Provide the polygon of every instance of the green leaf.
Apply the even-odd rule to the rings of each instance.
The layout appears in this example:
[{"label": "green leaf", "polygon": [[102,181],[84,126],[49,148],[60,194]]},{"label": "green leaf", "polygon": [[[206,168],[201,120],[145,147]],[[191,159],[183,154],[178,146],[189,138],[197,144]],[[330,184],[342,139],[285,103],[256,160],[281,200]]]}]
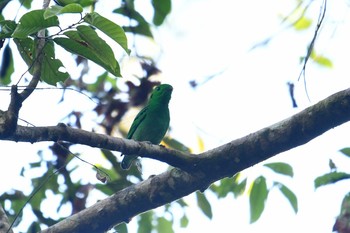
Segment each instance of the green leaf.
[{"label": "green leaf", "polygon": [[302,17],[293,24],[294,28],[297,30],[305,30],[309,28],[312,24],[312,19],[308,18],[304,16]]},{"label": "green leaf", "polygon": [[120,77],[120,68],[118,63],[115,58],[112,50],[106,42],[97,35],[97,34],[91,27],[82,25],[77,27],[78,31],[71,30],[64,33],[68,38],[59,37],[54,39],[54,42],[61,46],[66,50],[84,57],[92,61],[106,69],[109,72],[118,77]]},{"label": "green leaf", "polygon": [[[35,194],[29,203],[34,210],[40,210],[40,206],[42,201],[46,198],[46,190],[44,189],[39,189]],[[33,185],[34,183],[36,188],[37,187],[45,181],[40,177],[38,178],[36,178],[32,179]],[[31,192],[34,192],[35,188],[34,190]]]},{"label": "green leaf", "polygon": [[350,174],[342,172],[335,172],[337,171],[329,173],[328,173],[324,175],[320,176],[315,179],[314,184],[315,188],[319,188],[321,186],[337,183],[336,182],[346,179],[348,179],[350,178]]},{"label": "green leaf", "polygon": [[123,29],[118,25],[106,18],[102,16],[95,12],[88,14],[84,17],[84,21],[99,29],[100,30],[108,36],[115,41],[129,54],[130,52],[128,48],[127,42],[127,38]]},{"label": "green leaf", "polygon": [[33,10],[23,15],[19,21],[19,23],[16,28],[13,34],[12,35],[13,38],[23,38],[21,39],[28,37],[28,36],[37,32],[42,29],[45,29],[54,26],[58,26],[59,22],[57,16],[54,16],[46,19],[44,18],[44,14],[45,10]]},{"label": "green leaf", "polygon": [[229,193],[233,193],[234,197],[236,198],[242,194],[243,194],[244,191],[246,187],[246,183],[247,179],[245,179],[239,183],[240,172],[239,174],[238,172],[235,176],[227,178],[221,179],[219,185],[214,184],[210,186],[210,189],[217,194],[218,198],[222,198],[227,196]]},{"label": "green leaf", "polygon": [[[116,157],[111,151],[103,149],[101,149],[102,155],[110,162],[113,167],[112,171],[109,171],[107,172],[112,180],[120,179],[121,178],[119,174],[116,173],[115,168],[120,167],[120,164],[117,162]],[[99,168],[102,169],[104,168]]]},{"label": "green leaf", "polygon": [[167,145],[172,148],[183,152],[190,153],[190,148],[189,148],[185,145],[179,141],[173,138],[168,137],[164,137],[163,140],[163,142]]},{"label": "green leaf", "polygon": [[[104,184],[98,184],[100,183],[95,184],[95,189],[109,196],[113,194],[115,189],[114,189],[116,185],[115,186],[116,182],[114,181],[110,181],[112,182],[108,182],[107,185],[103,183]],[[123,188],[122,186],[121,188]]]},{"label": "green leaf", "polygon": [[153,228],[152,219],[153,221],[153,211],[148,211],[148,212],[141,214],[139,219],[138,222],[138,228],[137,233],[151,233],[151,232]]},{"label": "green leaf", "polygon": [[235,186],[233,191],[234,193],[234,197],[236,198],[244,193],[244,192],[246,188],[247,179],[244,179],[243,181],[239,183]]},{"label": "green leaf", "polygon": [[11,75],[13,74],[14,70],[14,64],[12,51],[8,43],[4,49],[1,62],[0,73],[0,83],[3,85],[8,85],[11,81]]},{"label": "green leaf", "polygon": [[96,2],[96,0],[79,0],[78,2],[82,7],[93,6]]},{"label": "green leaf", "polygon": [[[10,204],[11,205],[10,207],[13,211],[10,212],[19,213],[21,209],[24,206],[27,199],[27,195],[26,197],[21,191],[15,190],[15,193],[13,194],[8,194],[8,196],[13,196],[16,201],[11,201]],[[23,212],[21,212],[20,217],[23,215]]]},{"label": "green leaf", "polygon": [[104,40],[99,37],[95,31],[91,27],[81,25],[83,26],[78,26],[77,28],[79,35],[83,40],[83,41],[87,43],[89,47],[99,58],[103,63],[104,67],[114,75],[120,77],[120,70],[119,65],[114,56],[113,50],[111,48]]},{"label": "green leaf", "polygon": [[[29,227],[27,232],[37,232],[41,231],[40,223],[38,222],[32,222]],[[39,214],[38,212],[34,211],[33,211],[36,216],[41,215],[39,216],[43,217],[41,213]],[[52,224],[54,224],[53,222]]]},{"label": "green leaf", "polygon": [[317,55],[314,51],[312,52],[311,53],[310,58],[319,65],[322,66],[326,68],[332,68],[333,66],[333,65],[332,61],[328,58],[322,55]]},{"label": "green leaf", "polygon": [[268,194],[268,191],[265,177],[261,176],[257,178],[253,182],[249,198],[250,206],[250,223],[253,223],[259,219],[264,209]]},{"label": "green leaf", "polygon": [[197,202],[197,203],[199,207],[206,216],[210,219],[212,219],[212,211],[211,206],[209,202],[204,194],[199,192],[196,192]]},{"label": "green leaf", "polygon": [[188,205],[182,198],[177,200],[176,201],[177,205],[178,203],[183,209],[183,207],[187,207]]},{"label": "green leaf", "polygon": [[28,9],[32,8],[31,7],[32,0],[25,0],[21,2],[24,7]]},{"label": "green leaf", "polygon": [[146,20],[144,18],[139,12],[135,11],[135,9],[128,7],[123,6],[123,7],[115,9],[113,12],[114,13],[120,14],[128,18],[133,19],[139,23],[140,24],[148,24]]},{"label": "green leaf", "polygon": [[299,212],[298,211],[298,201],[296,195],[286,186],[281,183],[277,182],[275,182],[275,183],[282,193],[287,199],[291,205],[295,213]]},{"label": "green leaf", "polygon": [[141,24],[140,24],[136,26],[124,26],[123,28],[125,32],[129,32],[135,34],[137,34],[145,36],[152,38],[153,38],[152,32],[151,31],[149,25]]},{"label": "green leaf", "polygon": [[122,223],[118,225],[113,228],[115,231],[113,232],[120,233],[128,233],[127,226],[127,224],[126,223]]},{"label": "green leaf", "polygon": [[186,215],[185,213],[181,218],[180,221],[180,227],[185,228],[188,226],[189,220],[187,216]]},{"label": "green leaf", "polygon": [[[49,84],[54,85],[58,82],[65,81],[69,76],[69,73],[60,71],[61,68],[64,68],[62,62],[55,58],[54,47],[52,41],[46,43],[43,51],[44,55],[41,70],[41,80]],[[33,61],[34,45],[34,41],[30,38],[26,38],[24,39],[14,39],[14,41],[22,58],[30,69],[32,65]],[[28,71],[31,73],[34,71],[31,69]]]},{"label": "green leaf", "polygon": [[[102,74],[98,76],[95,82],[90,84],[87,84],[86,87],[89,92],[95,93],[99,93],[103,90],[105,85],[108,84],[112,87],[117,89],[116,82],[117,82],[115,78],[110,76],[108,72],[103,72]],[[115,155],[113,158],[115,162]]]},{"label": "green leaf", "polygon": [[44,14],[44,18],[46,19],[50,17],[60,15],[58,14],[73,13],[79,13],[83,12],[83,9],[79,4],[73,3],[65,6],[64,7],[56,5],[52,5],[52,6],[45,10]]},{"label": "green leaf", "polygon": [[136,34],[138,34],[153,38],[153,37],[152,33],[150,29],[150,25],[148,23],[141,14],[134,10],[135,9],[125,7],[121,7],[121,8],[116,9],[112,12],[115,13],[120,14],[128,18],[133,19],[137,22],[137,25],[136,26],[132,26],[124,27],[123,28],[125,32],[130,32]]},{"label": "green leaf", "polygon": [[64,6],[75,3],[78,3],[78,0],[54,0],[56,3],[57,4],[60,6]]},{"label": "green leaf", "polygon": [[276,173],[293,177],[294,173],[293,174],[293,169],[289,164],[280,162],[274,162],[276,163],[272,163],[264,164],[264,166],[269,168],[275,172]]},{"label": "green leaf", "polygon": [[21,56],[29,68],[32,65],[33,59],[34,44],[34,40],[30,38],[26,38],[24,39],[14,39],[14,41]]},{"label": "green leaf", "polygon": [[165,218],[163,217],[159,217],[158,219],[158,223],[156,228],[157,230],[157,232],[168,233],[174,233],[173,226],[172,228],[173,223]]},{"label": "green leaf", "polygon": [[18,25],[14,22],[16,21],[9,20],[5,20],[0,22],[0,39],[9,38],[10,38],[17,26]]},{"label": "green leaf", "polygon": [[151,1],[154,9],[153,22],[155,25],[160,26],[164,21],[167,15],[170,13],[171,9],[171,0],[153,0]]},{"label": "green leaf", "polygon": [[56,85],[57,82],[64,82],[69,76],[68,72],[63,72],[59,70],[63,68],[65,68],[64,67],[61,61],[55,58],[55,54],[54,45],[52,41],[50,41],[45,44],[43,51],[44,54],[41,69],[41,80],[51,85]]},{"label": "green leaf", "polygon": [[29,163],[30,168],[36,168],[41,167],[41,163],[42,164],[40,160],[39,162],[37,162]]},{"label": "green leaf", "polygon": [[348,147],[346,148],[344,148],[339,151],[348,157],[350,157],[350,148]]}]

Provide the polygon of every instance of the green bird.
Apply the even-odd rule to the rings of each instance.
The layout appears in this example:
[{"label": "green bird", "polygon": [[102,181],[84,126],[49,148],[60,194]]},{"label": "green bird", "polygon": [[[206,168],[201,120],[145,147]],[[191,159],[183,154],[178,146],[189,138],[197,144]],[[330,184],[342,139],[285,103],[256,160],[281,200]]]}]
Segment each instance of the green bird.
[{"label": "green bird", "polygon": [[[137,115],[133,122],[129,131],[127,135],[127,139],[132,139],[138,141],[145,141],[149,142],[153,144],[159,144],[162,140],[169,127],[170,117],[168,105],[170,100],[173,89],[172,85],[166,84],[161,84],[154,89],[147,104]],[[125,155],[122,161],[121,166],[122,169],[129,169],[132,163],[139,155]]]}]

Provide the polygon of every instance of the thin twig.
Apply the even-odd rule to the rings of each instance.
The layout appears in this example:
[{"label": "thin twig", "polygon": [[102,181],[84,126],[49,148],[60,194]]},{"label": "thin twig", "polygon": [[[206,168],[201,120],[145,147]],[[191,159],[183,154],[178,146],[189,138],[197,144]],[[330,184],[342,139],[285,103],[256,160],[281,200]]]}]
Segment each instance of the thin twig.
[{"label": "thin twig", "polygon": [[310,99],[307,91],[306,78],[305,74],[306,70],[306,66],[309,59],[314,48],[315,44],[318,34],[323,22],[326,12],[327,0],[323,0],[323,5],[322,3],[321,8],[318,20],[316,27],[315,32],[309,46],[308,47],[307,53],[304,60],[303,66],[298,78],[298,82],[300,79],[302,75],[304,79],[304,84],[305,92],[309,101],[310,101]]}]

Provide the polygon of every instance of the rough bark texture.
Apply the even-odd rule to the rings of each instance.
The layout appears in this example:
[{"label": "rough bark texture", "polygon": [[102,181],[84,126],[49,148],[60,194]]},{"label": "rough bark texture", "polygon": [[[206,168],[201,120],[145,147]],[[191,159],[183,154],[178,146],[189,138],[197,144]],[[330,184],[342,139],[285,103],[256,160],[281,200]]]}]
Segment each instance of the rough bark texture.
[{"label": "rough bark texture", "polygon": [[9,231],[10,224],[7,216],[1,204],[0,205],[0,233],[13,233],[12,229],[10,230]]}]

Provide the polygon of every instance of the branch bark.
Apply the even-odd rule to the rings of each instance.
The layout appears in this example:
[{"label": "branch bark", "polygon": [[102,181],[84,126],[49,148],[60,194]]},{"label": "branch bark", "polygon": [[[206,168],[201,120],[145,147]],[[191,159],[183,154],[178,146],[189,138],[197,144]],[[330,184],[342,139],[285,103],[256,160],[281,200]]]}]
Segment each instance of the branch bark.
[{"label": "branch bark", "polygon": [[9,221],[4,209],[3,208],[1,204],[0,205],[0,233],[13,233],[12,229],[9,229],[10,225]]},{"label": "branch bark", "polygon": [[[127,222],[133,217],[141,213],[173,201],[198,190],[204,190],[212,183],[220,179],[234,174],[275,155],[306,143],[327,131],[350,120],[350,88],[337,93],[289,118],[251,134],[199,155],[185,155],[179,152],[144,143],[139,143],[128,140],[106,138],[105,142],[96,143],[92,146],[102,145],[107,149],[111,149],[114,143],[115,149],[126,153],[135,152],[143,153],[144,157],[148,157],[160,160],[181,168],[176,168],[148,179],[140,183],[117,192],[113,195],[41,232],[103,232],[122,222]],[[65,134],[61,134],[62,138],[70,139],[69,129]],[[20,131],[16,135],[20,138]]]}]

